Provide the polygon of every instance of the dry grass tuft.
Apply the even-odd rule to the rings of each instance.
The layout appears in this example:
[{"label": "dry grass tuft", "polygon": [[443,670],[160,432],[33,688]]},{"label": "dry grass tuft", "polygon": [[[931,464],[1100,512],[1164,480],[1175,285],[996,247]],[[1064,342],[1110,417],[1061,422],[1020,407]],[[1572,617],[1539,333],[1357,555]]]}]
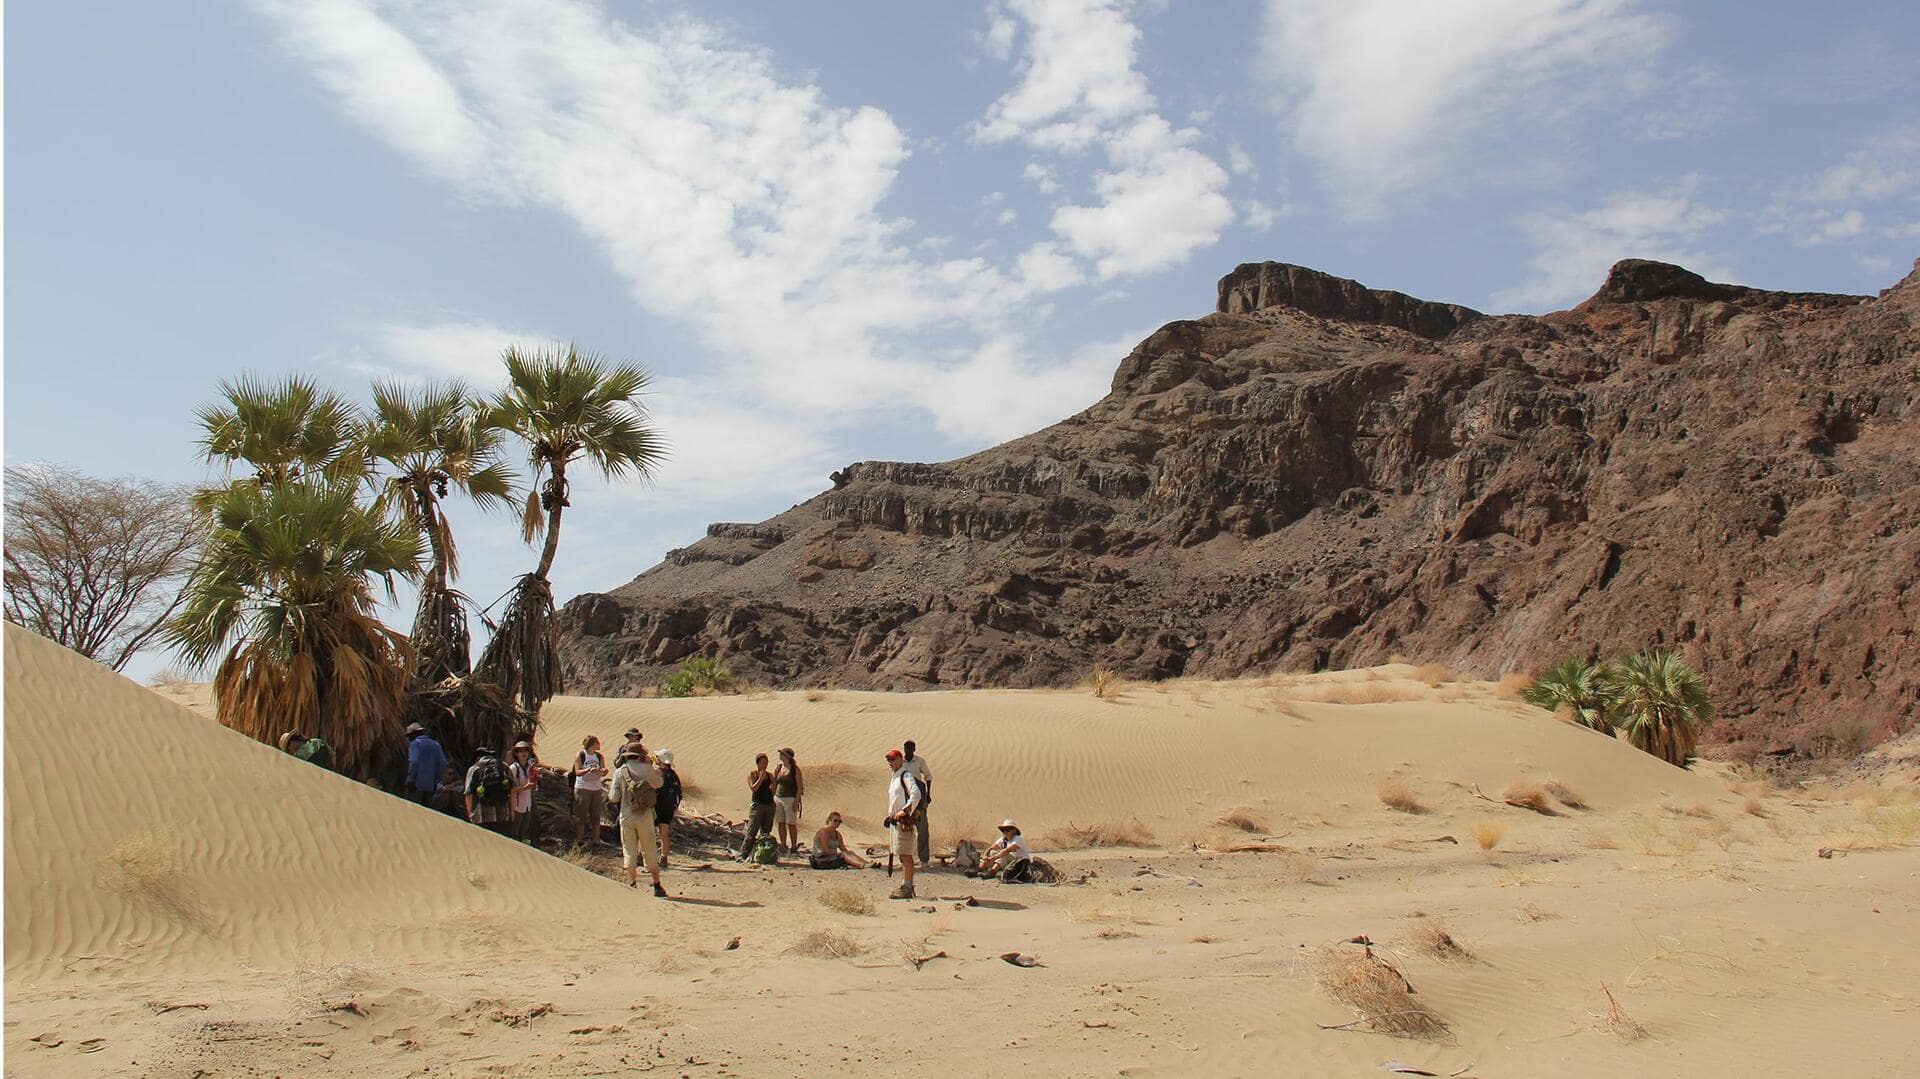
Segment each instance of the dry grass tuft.
[{"label": "dry grass tuft", "polygon": [[825,692],[817,690],[809,690],[805,693],[804,698],[808,703],[818,703],[826,700],[827,696]]},{"label": "dry grass tuft", "polygon": [[1437,919],[1427,919],[1418,923],[1403,938],[1405,946],[1418,953],[1446,961],[1462,961],[1472,959],[1472,953],[1463,946],[1450,934],[1444,922]]},{"label": "dry grass tuft", "polygon": [[1043,837],[1044,844],[1056,850],[1071,850],[1104,847],[1151,847],[1154,843],[1153,833],[1137,817],[1102,824],[1082,825],[1071,823],[1051,831]]},{"label": "dry grass tuft", "polygon": [[1900,805],[1886,805],[1873,810],[1867,814],[1867,821],[1882,842],[1891,845],[1908,843],[1920,837],[1920,805],[1904,804]]},{"label": "dry grass tuft", "polygon": [[1574,809],[1583,810],[1589,808],[1583,797],[1563,782],[1555,778],[1549,778],[1542,784],[1548,794],[1565,806]]},{"label": "dry grass tuft", "polygon": [[1592,849],[1617,849],[1618,843],[1611,834],[1595,831],[1587,834],[1583,841],[1585,846]]},{"label": "dry grass tuft", "polygon": [[1623,1040],[1637,1040],[1647,1035],[1646,1028],[1627,1014],[1604,981],[1601,981],[1600,987],[1606,1002],[1606,1010],[1596,1016],[1601,1024]]},{"label": "dry grass tuft", "polygon": [[1318,860],[1308,853],[1303,851],[1291,853],[1289,863],[1296,880],[1301,883],[1314,883],[1314,878],[1319,866]]},{"label": "dry grass tuft", "polygon": [[184,867],[171,828],[142,828],[123,834],[105,856],[110,883],[123,892],[143,897],[179,917],[187,918],[194,915],[194,904],[184,879]]},{"label": "dry grass tuft", "polygon": [[1768,816],[1763,803],[1759,797],[1748,797],[1745,801],[1743,807],[1744,812],[1752,816],[1761,817]]},{"label": "dry grass tuft", "polygon": [[1133,939],[1138,938],[1140,934],[1131,930],[1115,926],[1106,926],[1094,934],[1095,938],[1105,940]]},{"label": "dry grass tuft", "polygon": [[1215,824],[1219,826],[1250,834],[1266,834],[1265,824],[1251,815],[1251,811],[1244,809],[1236,809],[1216,819]]},{"label": "dry grass tuft", "polygon": [[875,912],[875,902],[867,893],[848,887],[841,886],[826,889],[817,897],[820,904],[830,909],[847,915],[870,916]]},{"label": "dry grass tuft", "polygon": [[1424,813],[1426,808],[1421,804],[1404,776],[1396,773],[1387,775],[1380,780],[1378,787],[1378,797],[1383,804],[1396,811],[1413,814]]},{"label": "dry grass tuft", "polygon": [[1349,945],[1324,946],[1313,959],[1313,971],[1317,983],[1328,996],[1358,1013],[1352,1027],[1403,1037],[1438,1039],[1448,1035],[1447,1024],[1422,1002],[1413,997],[1409,983],[1398,970],[1366,949],[1357,949]]},{"label": "dry grass tuft", "polygon": [[1534,681],[1533,676],[1525,672],[1515,671],[1502,676],[1495,685],[1494,692],[1497,698],[1504,700],[1519,700],[1521,692]]},{"label": "dry grass tuft", "polygon": [[789,953],[817,959],[842,959],[857,956],[865,950],[863,945],[851,935],[833,930],[821,929],[809,933],[788,949]]},{"label": "dry grass tuft", "polygon": [[1502,794],[1502,801],[1510,805],[1527,809],[1545,815],[1558,815],[1548,801],[1547,787],[1536,781],[1521,779],[1510,784]]},{"label": "dry grass tuft", "polygon": [[829,762],[811,763],[801,762],[802,771],[809,790],[830,788],[839,789],[869,787],[880,785],[884,772],[881,766],[868,766],[842,762]]},{"label": "dry grass tuft", "polygon": [[1457,681],[1457,674],[1451,669],[1441,664],[1426,664],[1418,667],[1410,674],[1413,679],[1424,683],[1430,687],[1435,687]]},{"label": "dry grass tuft", "polygon": [[1526,922],[1534,923],[1557,918],[1558,914],[1532,903],[1525,903],[1516,908],[1516,914],[1519,919]]},{"label": "dry grass tuft", "polygon": [[1096,666],[1087,678],[1087,685],[1095,697],[1104,700],[1117,699],[1124,687],[1124,682],[1118,672],[1106,666]]},{"label": "dry grass tuft", "polygon": [[1650,814],[1636,817],[1628,828],[1628,835],[1637,850],[1644,854],[1651,855],[1656,853],[1664,837],[1659,820]]},{"label": "dry grass tuft", "polygon": [[1361,682],[1337,682],[1314,688],[1309,692],[1300,695],[1301,699],[1330,704],[1355,705],[1415,701],[1425,699],[1425,694],[1390,682],[1369,680]]},{"label": "dry grass tuft", "polygon": [[1504,836],[1506,829],[1503,823],[1490,819],[1482,819],[1474,823],[1472,833],[1479,847],[1486,852],[1493,851]]},{"label": "dry grass tuft", "polygon": [[1198,934],[1189,938],[1189,943],[1202,944],[1209,944],[1218,943],[1223,939],[1218,937],[1206,934]]}]

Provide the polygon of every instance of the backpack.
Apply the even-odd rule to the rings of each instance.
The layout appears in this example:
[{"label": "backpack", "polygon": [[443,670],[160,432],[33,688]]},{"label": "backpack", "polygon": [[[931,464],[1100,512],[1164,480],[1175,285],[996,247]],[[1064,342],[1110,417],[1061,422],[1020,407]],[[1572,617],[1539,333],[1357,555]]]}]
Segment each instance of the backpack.
[{"label": "backpack", "polygon": [[779,860],[779,849],[775,840],[770,836],[763,835],[757,841],[750,855],[750,860],[754,863],[764,865],[777,865]]},{"label": "backpack", "polygon": [[637,817],[652,810],[655,806],[660,791],[636,779],[631,771],[628,771],[623,780],[623,813],[633,817]]},{"label": "backpack", "polygon": [[506,766],[496,757],[486,757],[478,764],[473,785],[474,796],[480,804],[495,807],[507,805],[513,784],[511,776]]},{"label": "backpack", "polygon": [[682,799],[682,786],[676,770],[669,766],[661,767],[663,784],[657,793],[656,808],[664,814],[669,815],[676,810]]}]

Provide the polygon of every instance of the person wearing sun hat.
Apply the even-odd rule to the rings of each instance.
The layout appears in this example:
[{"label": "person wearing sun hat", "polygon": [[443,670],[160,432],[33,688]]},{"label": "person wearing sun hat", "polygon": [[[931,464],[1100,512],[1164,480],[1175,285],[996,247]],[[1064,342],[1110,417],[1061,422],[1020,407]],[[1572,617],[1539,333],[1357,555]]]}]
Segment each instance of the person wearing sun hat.
[{"label": "person wearing sun hat", "polygon": [[1000,838],[982,856],[977,875],[981,877],[999,876],[1004,882],[1020,883],[1029,881],[1031,853],[1016,822],[1009,817],[999,825]]},{"label": "person wearing sun hat", "polygon": [[424,726],[416,722],[408,725],[405,732],[408,739],[406,792],[409,799],[428,806],[434,797],[442,773],[450,763],[448,756],[440,743],[428,733]]},{"label": "person wearing sun hat", "polygon": [[890,832],[890,850],[900,860],[903,870],[903,884],[890,895],[895,899],[915,899],[914,883],[917,849],[917,813],[924,799],[924,791],[916,777],[904,767],[904,756],[900,750],[892,749],[886,753],[885,758],[891,771],[888,789],[888,812],[885,822]]},{"label": "person wearing sun hat", "polygon": [[669,864],[672,825],[684,793],[682,784],[673,763],[672,750],[663,748],[655,754],[654,765],[661,775],[663,782],[656,799],[654,817],[658,835],[661,867],[665,868]]},{"label": "person wearing sun hat", "polygon": [[638,888],[638,865],[644,862],[652,881],[652,890],[656,897],[667,897],[660,878],[660,860],[657,828],[654,815],[659,791],[663,785],[663,776],[650,762],[646,748],[638,741],[629,743],[619,752],[619,765],[613,772],[609,792],[611,803],[618,807],[622,850],[632,887]]},{"label": "person wearing sun hat", "polygon": [[534,797],[539,781],[539,764],[529,741],[521,740],[515,743],[510,754],[509,770],[513,781],[511,804],[513,835],[524,843],[535,844],[537,837]]}]

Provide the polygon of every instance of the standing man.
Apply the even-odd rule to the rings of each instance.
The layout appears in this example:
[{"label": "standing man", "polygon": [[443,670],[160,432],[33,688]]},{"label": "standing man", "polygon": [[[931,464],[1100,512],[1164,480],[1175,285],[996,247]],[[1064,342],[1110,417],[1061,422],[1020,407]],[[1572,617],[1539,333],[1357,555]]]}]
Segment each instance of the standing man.
[{"label": "standing man", "polygon": [[511,825],[511,793],[512,781],[510,772],[492,748],[482,747],[476,751],[477,759],[467,774],[464,786],[465,807],[470,821],[503,836],[509,836]]},{"label": "standing man", "polygon": [[762,752],[755,757],[755,767],[747,777],[750,793],[750,812],[739,856],[741,862],[748,859],[758,838],[766,835],[772,830],[774,819],[774,777],[767,768],[768,756]]},{"label": "standing man", "polygon": [[655,811],[663,776],[649,760],[644,745],[637,741],[627,742],[620,752],[620,764],[614,771],[610,786],[610,798],[618,808],[623,859],[630,877],[630,887],[638,888],[638,865],[644,863],[651,877],[653,894],[657,897],[666,898],[660,875],[660,859]]},{"label": "standing man", "polygon": [[406,734],[408,740],[406,793],[408,798],[424,806],[430,806],[442,773],[450,763],[443,747],[418,722],[407,725]]},{"label": "standing man", "polygon": [[915,899],[914,883],[917,848],[917,834],[916,821],[924,800],[924,792],[919,782],[904,766],[904,757],[899,749],[887,751],[886,759],[892,775],[889,781],[887,827],[891,830],[890,849],[901,860],[905,882],[889,896],[894,899]]},{"label": "standing man", "polygon": [[920,865],[930,865],[930,829],[928,821],[928,809],[931,799],[931,771],[924,758],[916,755],[916,746],[913,740],[903,742],[904,762],[903,769],[911,773],[921,786],[922,800],[915,823],[918,839],[917,854]]}]

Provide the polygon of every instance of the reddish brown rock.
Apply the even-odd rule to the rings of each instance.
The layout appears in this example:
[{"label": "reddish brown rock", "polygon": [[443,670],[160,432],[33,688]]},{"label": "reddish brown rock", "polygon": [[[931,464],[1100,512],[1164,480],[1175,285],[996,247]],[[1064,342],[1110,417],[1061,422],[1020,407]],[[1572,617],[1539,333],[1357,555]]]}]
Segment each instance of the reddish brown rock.
[{"label": "reddish brown rock", "polygon": [[832,489],[762,525],[725,525],[614,592],[577,598],[565,608],[565,661],[574,691],[625,695],[655,683],[682,655],[717,654],[755,683],[912,689],[954,685],[1059,685],[1101,664],[1144,678],[1370,664],[1396,653],[1489,677],[1580,653],[1674,645],[1708,674],[1726,720],[1714,735],[1807,750],[1913,726],[1920,697],[1920,271],[1876,298],[1776,292],[1710,282],[1678,267],[1630,260],[1579,308],[1542,317],[1488,316],[1273,262],[1241,267],[1222,281],[1216,313],[1163,326],[1120,363],[1109,396],[1053,428],[941,465],[866,461],[834,473]]}]

